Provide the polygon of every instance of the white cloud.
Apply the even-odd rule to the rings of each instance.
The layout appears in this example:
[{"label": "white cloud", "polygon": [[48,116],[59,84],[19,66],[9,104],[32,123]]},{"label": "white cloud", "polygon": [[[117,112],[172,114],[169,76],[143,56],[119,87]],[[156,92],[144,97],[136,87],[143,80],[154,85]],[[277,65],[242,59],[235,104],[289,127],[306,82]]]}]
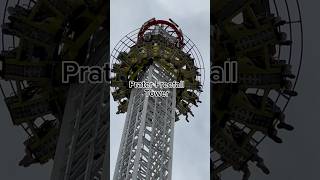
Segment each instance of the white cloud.
[{"label": "white cloud", "polygon": [[154,3],[159,5],[160,6],[155,6],[155,8],[170,12],[171,15],[176,16],[193,16],[199,13],[201,13],[205,12],[209,14],[209,10],[210,11],[208,7],[210,1],[206,0],[196,0],[198,1],[192,0],[155,0]]}]

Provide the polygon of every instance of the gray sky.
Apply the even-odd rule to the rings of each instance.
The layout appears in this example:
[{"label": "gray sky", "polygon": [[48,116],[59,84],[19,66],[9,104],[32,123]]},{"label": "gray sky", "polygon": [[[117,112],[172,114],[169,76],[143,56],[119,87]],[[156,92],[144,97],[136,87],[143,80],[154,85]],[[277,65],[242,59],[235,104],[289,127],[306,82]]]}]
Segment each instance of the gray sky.
[{"label": "gray sky", "polygon": [[[171,18],[180,26],[182,30],[198,47],[203,57],[206,69],[206,83],[204,88],[204,92],[200,97],[203,102],[199,107],[193,109],[195,117],[190,119],[192,122],[188,123],[184,120],[179,121],[175,126],[173,161],[173,180],[208,180],[210,176],[209,169],[210,164],[209,149],[210,138],[209,105],[209,62],[210,45],[209,30],[210,18],[209,0],[200,0],[196,1],[192,0],[138,0],[134,1],[130,0],[111,0],[111,50],[119,40],[125,35],[135,29],[139,28],[143,23],[152,18],[163,19],[167,20]],[[119,148],[125,118],[124,114],[120,116],[115,114],[117,107],[111,98],[111,145],[110,170],[112,179]]]}]

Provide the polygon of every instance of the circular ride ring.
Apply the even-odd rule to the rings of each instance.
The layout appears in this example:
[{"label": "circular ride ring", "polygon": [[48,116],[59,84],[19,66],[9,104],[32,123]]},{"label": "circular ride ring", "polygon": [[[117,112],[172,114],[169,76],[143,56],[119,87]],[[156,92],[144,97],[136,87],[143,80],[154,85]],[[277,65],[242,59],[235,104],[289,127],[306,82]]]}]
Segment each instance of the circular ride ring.
[{"label": "circular ride ring", "polygon": [[[10,80],[4,80],[0,79],[0,87],[3,98],[8,98],[14,96],[21,96],[20,94],[21,90],[19,89],[24,89],[28,87],[28,83],[26,81],[20,80],[22,81]],[[8,9],[10,7],[19,6],[25,8],[26,10],[30,10],[36,5],[37,1],[27,0],[6,0],[3,11],[2,20],[2,24],[4,25],[8,20],[8,14],[9,16]],[[19,46],[20,38],[15,35],[7,34],[3,32],[3,30],[2,29],[1,38],[2,52],[8,52],[12,50],[13,50]],[[25,131],[28,135],[28,138],[31,138],[33,134],[28,124],[26,123],[19,124]],[[49,116],[40,116],[39,120],[44,122],[48,122],[53,120],[56,121],[55,117]],[[2,67],[3,69],[3,63],[2,65],[1,69]]]},{"label": "circular ride ring", "polygon": [[61,79],[61,67],[62,61],[72,60],[81,64],[86,63],[88,55],[96,46],[92,43],[98,33],[105,33],[107,19],[105,11],[107,7],[103,0],[95,1],[66,1],[56,0],[52,1],[32,0],[7,0],[4,6],[4,10],[1,35],[2,39],[2,50],[0,56],[0,89],[14,125],[22,127],[28,135],[27,140],[24,141],[26,156],[20,161],[20,165],[27,167],[35,163],[44,164],[54,157],[57,141],[64,112],[64,107],[68,98],[68,89],[70,84],[62,84]]},{"label": "circular ride ring", "polygon": [[[115,65],[119,65],[119,64],[123,63],[123,60],[119,58],[123,54],[127,54],[131,52],[131,50],[143,43],[143,41],[147,41],[148,35],[155,31],[160,31],[164,30],[168,35],[169,39],[174,39],[174,43],[170,42],[168,43],[176,46],[171,48],[176,50],[172,52],[174,56],[177,49],[184,54],[188,55],[192,62],[193,66],[197,68],[200,72],[196,75],[195,80],[202,86],[204,85],[205,77],[204,67],[204,63],[201,55],[197,47],[187,36],[183,34],[181,30],[179,30],[177,25],[170,19],[170,22],[162,20],[157,20],[153,18],[145,23],[142,27],[133,31],[126,35],[117,43],[115,47],[111,53],[111,67],[112,71],[115,69]],[[112,92],[116,92],[118,87],[117,85],[112,85],[111,83]],[[117,77],[117,73],[112,72],[111,77],[112,80]],[[195,90],[195,94],[199,97],[201,91]],[[191,109],[193,103],[188,103],[188,108],[186,109]],[[119,105],[118,108],[122,107],[122,103],[125,101],[119,101]],[[121,81],[124,82],[128,80],[127,76]],[[120,112],[124,114],[125,110]],[[125,95],[129,97],[129,94]],[[127,89],[126,92],[130,90]]]},{"label": "circular ride ring", "polygon": [[[228,46],[228,38],[237,37],[237,33],[241,35],[241,28],[231,30],[225,25],[229,23],[246,26],[252,29],[259,31],[257,26],[250,26],[249,22],[260,23],[269,17],[275,17],[274,24],[276,28],[275,32],[279,34],[278,41],[274,42],[274,49],[270,52],[273,62],[284,64],[291,69],[291,73],[286,76],[290,76],[290,80],[285,81],[289,83],[287,87],[279,86],[273,86],[273,88],[267,87],[258,87],[242,85],[244,87],[234,87],[234,85],[213,85],[214,87],[220,88],[226,92],[228,88],[233,90],[239,88],[245,95],[249,94],[255,94],[264,100],[263,104],[272,106],[272,111],[277,110],[277,113],[283,115],[292,97],[296,95],[295,91],[299,76],[302,63],[303,51],[303,32],[301,12],[299,2],[283,0],[277,1],[272,0],[246,1],[238,1],[239,4],[235,4],[234,1],[224,1],[216,0],[214,7],[219,9],[214,9],[214,21],[213,28],[215,32],[211,33],[215,39],[214,50],[215,58],[212,64],[219,64],[219,56],[227,57],[234,61],[237,55],[242,53],[233,53],[240,47],[232,47]],[[258,147],[266,137],[276,135],[264,133],[256,125],[256,129],[248,123],[243,121],[239,121],[227,112],[222,112],[220,116],[225,118],[228,113],[227,121],[221,122],[215,112],[219,111],[218,102],[214,102],[214,106],[218,108],[213,113],[213,123],[216,128],[212,129],[213,139],[213,144],[211,148],[212,176],[216,179],[220,179],[223,172],[230,167],[236,170],[244,173],[243,179],[248,179],[250,175],[248,165],[248,161],[257,162],[257,166],[267,174],[270,172],[263,163],[263,159],[258,156]],[[241,160],[234,157],[229,157],[235,154],[231,154],[221,149],[221,144],[225,143],[223,147],[227,149],[235,148],[234,144],[223,140],[219,140],[219,128],[224,130],[224,138],[228,137],[232,139],[241,146],[240,151],[248,152],[247,156],[238,155],[245,159]],[[217,51],[217,45],[223,41],[226,45],[225,48],[227,49],[225,54],[219,53],[222,51]],[[275,118],[272,125],[274,129],[279,123],[279,118]],[[260,11],[254,11],[253,7],[266,9]],[[236,99],[231,99],[229,104],[236,104]],[[247,67],[239,65],[240,75],[242,70]],[[218,7],[231,7],[231,13],[226,13],[230,9]],[[276,141],[281,142],[278,137],[273,137]],[[245,55],[248,56],[252,58],[252,54],[248,53]],[[255,62],[254,65],[259,66],[259,62]],[[250,151],[243,150],[246,148],[252,149]],[[235,135],[235,131],[242,134]],[[250,48],[250,43],[245,46]],[[291,130],[291,126],[285,127]],[[253,69],[247,68],[248,72]],[[261,17],[255,19],[251,17]],[[264,35],[260,33],[260,38]],[[255,45],[260,44],[257,41]],[[241,137],[240,139],[234,140],[234,139]],[[219,141],[215,145],[215,141]],[[246,62],[249,62],[247,57]]]}]

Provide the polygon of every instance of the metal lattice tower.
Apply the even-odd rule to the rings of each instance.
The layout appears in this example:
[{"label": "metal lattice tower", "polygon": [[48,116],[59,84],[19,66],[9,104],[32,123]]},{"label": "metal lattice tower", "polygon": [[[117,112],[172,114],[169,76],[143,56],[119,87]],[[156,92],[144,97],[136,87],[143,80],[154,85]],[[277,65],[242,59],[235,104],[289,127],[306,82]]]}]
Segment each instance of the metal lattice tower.
[{"label": "metal lattice tower", "polygon": [[[199,95],[202,91],[202,84],[205,78],[200,74],[204,73],[202,58],[198,50],[189,38],[183,35],[177,24],[172,21],[158,20],[154,18],[145,23],[138,31],[134,31],[125,36],[115,48],[111,54],[112,60],[112,76],[111,86],[114,88],[112,94],[115,101],[119,103],[117,114],[127,112],[126,120],[121,141],[120,149],[114,175],[114,180],[122,180],[153,179],[170,180],[172,172],[172,162],[174,123],[179,120],[179,116],[185,116],[188,122],[188,115],[193,115],[191,109],[192,105],[198,106],[199,100]],[[146,89],[136,88],[129,88],[129,81],[142,82],[171,82],[184,83],[184,87],[167,89],[156,86],[148,87],[150,91],[169,91],[168,96],[150,96],[145,91]]]},{"label": "metal lattice tower", "polygon": [[[171,179],[172,155],[175,116],[176,100],[176,89],[165,89],[170,91],[169,97],[151,97],[146,94],[143,89],[133,89],[131,92],[127,115],[119,152],[118,157],[115,174],[114,175],[114,180],[133,179]],[[171,82],[173,78],[160,67],[153,64],[145,74],[141,81],[152,82],[160,81],[163,82]],[[158,89],[152,88],[154,90]]]},{"label": "metal lattice tower", "polygon": [[[109,175],[109,121],[109,109],[107,108],[109,105],[109,87],[105,84],[94,84],[87,83],[83,84],[74,84],[70,87],[64,115],[61,127],[54,160],[54,165],[50,180],[67,180],[80,179],[89,180],[96,179],[94,180],[106,179]],[[109,54],[104,47],[108,47],[109,39],[108,40],[106,29],[101,31],[98,31],[92,40],[91,57],[86,64],[89,66],[103,66],[107,59]]]}]

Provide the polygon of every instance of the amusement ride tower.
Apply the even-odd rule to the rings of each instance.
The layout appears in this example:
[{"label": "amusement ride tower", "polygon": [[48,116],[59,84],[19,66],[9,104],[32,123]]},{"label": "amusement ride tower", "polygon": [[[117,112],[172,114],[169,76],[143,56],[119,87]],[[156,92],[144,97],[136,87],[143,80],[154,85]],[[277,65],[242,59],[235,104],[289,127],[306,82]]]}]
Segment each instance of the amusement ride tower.
[{"label": "amusement ride tower", "polygon": [[[199,95],[202,90],[203,77],[201,78],[201,70],[203,72],[201,55],[190,39],[183,35],[177,24],[172,21],[157,20],[153,18],[145,23],[140,29],[125,36],[116,47],[112,53],[112,57],[114,61],[112,69],[113,75],[111,86],[114,87],[112,93],[113,97],[119,104],[117,113],[123,113],[127,112],[126,119],[116,166],[114,176],[114,180],[141,179],[155,179],[170,180],[172,173],[172,163],[174,123],[179,120],[180,115],[186,116],[187,121],[189,114],[193,116],[190,106],[200,104]],[[176,88],[152,85],[146,88],[128,87],[132,82],[141,83],[156,83],[166,82],[172,85],[177,84]],[[151,95],[150,92],[159,92],[167,91],[167,95],[157,96]]]},{"label": "amusement ride tower", "polygon": [[101,66],[109,61],[109,2],[102,0],[71,1],[67,0],[7,0],[4,6],[4,12],[2,28],[2,50],[0,56],[0,89],[14,125],[23,127],[28,136],[24,142],[25,148],[25,156],[20,162],[21,166],[27,167],[35,163],[44,164],[53,158],[54,162],[51,180],[68,180],[81,179],[85,180],[100,179],[106,179],[109,175],[109,108],[109,88],[107,83],[96,84],[84,83],[78,83],[77,79],[66,84],[61,83],[62,69],[62,61],[73,61],[83,66]]}]

